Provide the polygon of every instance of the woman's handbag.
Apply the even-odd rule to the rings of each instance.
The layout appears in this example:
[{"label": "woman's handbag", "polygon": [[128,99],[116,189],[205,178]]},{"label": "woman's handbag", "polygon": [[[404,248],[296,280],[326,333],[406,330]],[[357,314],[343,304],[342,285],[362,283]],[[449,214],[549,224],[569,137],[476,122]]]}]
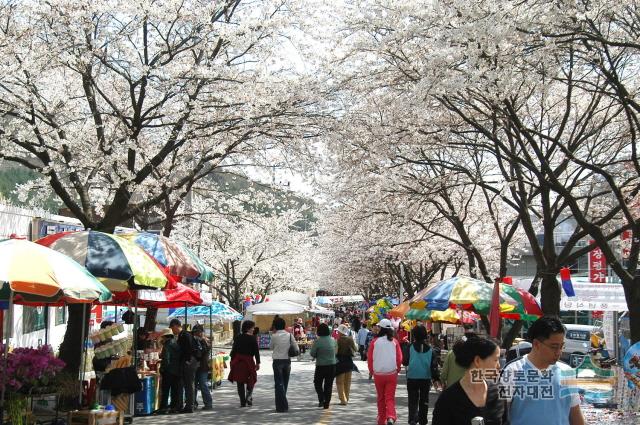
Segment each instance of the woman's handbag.
[{"label": "woman's handbag", "polygon": [[293,341],[291,334],[290,335],[290,346],[288,350],[288,356],[291,357],[296,357],[300,355],[300,351]]}]

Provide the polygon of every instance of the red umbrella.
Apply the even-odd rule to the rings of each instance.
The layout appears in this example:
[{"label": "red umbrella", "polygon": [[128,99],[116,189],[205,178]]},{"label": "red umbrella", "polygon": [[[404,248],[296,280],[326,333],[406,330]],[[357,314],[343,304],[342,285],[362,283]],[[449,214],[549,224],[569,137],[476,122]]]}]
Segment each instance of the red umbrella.
[{"label": "red umbrella", "polygon": [[169,289],[161,291],[147,290],[131,290],[113,293],[113,300],[105,305],[129,305],[136,302],[139,307],[148,308],[175,308],[184,307],[185,304],[195,306],[204,303],[199,292],[185,285],[178,283],[176,289]]}]

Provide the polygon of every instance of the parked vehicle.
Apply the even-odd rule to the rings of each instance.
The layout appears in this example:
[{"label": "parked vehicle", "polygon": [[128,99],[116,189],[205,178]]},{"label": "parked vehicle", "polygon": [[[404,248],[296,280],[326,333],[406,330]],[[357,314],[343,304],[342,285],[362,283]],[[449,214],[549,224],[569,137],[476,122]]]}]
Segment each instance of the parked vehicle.
[{"label": "parked vehicle", "polygon": [[602,331],[598,327],[587,325],[565,324],[565,327],[567,331],[565,337],[565,346],[563,350],[561,358],[565,361],[571,363],[571,355],[579,356],[583,356],[590,353],[591,347],[592,334]]}]

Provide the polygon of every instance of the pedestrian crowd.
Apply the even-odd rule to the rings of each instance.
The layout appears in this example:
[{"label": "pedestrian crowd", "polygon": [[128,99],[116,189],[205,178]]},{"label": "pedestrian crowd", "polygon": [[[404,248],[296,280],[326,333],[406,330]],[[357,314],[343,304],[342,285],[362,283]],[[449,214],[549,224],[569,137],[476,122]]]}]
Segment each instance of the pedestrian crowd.
[{"label": "pedestrian crowd", "polygon": [[[432,425],[538,425],[584,425],[578,389],[571,383],[570,367],[559,361],[564,343],[565,328],[556,317],[541,317],[529,327],[527,338],[532,346],[531,351],[501,367],[501,351],[497,341],[468,332],[455,343],[441,361],[440,340],[419,323],[411,329],[396,328],[391,320],[383,319],[371,326],[359,321],[334,320],[332,330],[328,322],[316,321],[317,338],[308,352],[315,363],[313,383],[320,408],[329,409],[335,380],[340,405],[347,405],[350,401],[352,374],[359,371],[353,360],[355,356],[366,362],[370,380],[374,383],[377,400],[377,425],[392,425],[397,422],[396,395],[399,374],[405,366],[409,425],[428,425],[429,394],[433,385],[442,388],[433,411]],[[197,390],[201,391],[205,411],[212,408],[212,397],[207,385],[209,343],[201,327],[195,326],[191,333],[184,331],[177,319],[163,332],[161,413],[194,412]],[[245,321],[233,342],[229,380],[236,383],[241,407],[251,406],[260,360],[255,322]],[[291,370],[291,358],[300,355],[299,339],[294,326],[289,333],[284,319],[276,317],[272,323],[271,347],[276,412],[288,412],[287,392]]]}]

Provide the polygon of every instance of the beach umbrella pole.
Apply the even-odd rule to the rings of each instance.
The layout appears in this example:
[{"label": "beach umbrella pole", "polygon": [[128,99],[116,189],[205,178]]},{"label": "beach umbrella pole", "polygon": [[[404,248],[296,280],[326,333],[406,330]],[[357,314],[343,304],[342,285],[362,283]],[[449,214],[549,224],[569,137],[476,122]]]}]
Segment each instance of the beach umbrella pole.
[{"label": "beach umbrella pole", "polygon": [[[213,339],[212,318],[212,306],[209,306],[209,317],[210,333],[210,337],[211,349],[209,354],[210,356],[209,362],[209,366],[210,368],[212,363],[213,357]],[[213,390],[214,386],[214,372],[215,371],[211,370],[211,387]]]},{"label": "beach umbrella pole", "polygon": [[48,345],[49,337],[49,306],[47,303],[45,306],[45,337],[44,346]]},{"label": "beach umbrella pole", "polygon": [[86,313],[87,304],[85,302],[83,305],[83,322],[81,338],[81,351],[84,355],[84,360],[81,365],[82,367],[80,383],[79,400],[79,406],[82,407],[83,399],[83,386],[85,374],[86,366],[87,355],[86,346],[86,330],[87,326]]},{"label": "beach umbrella pole", "polygon": [[[8,367],[8,351],[9,339],[12,334],[13,317],[14,297],[14,292],[10,290],[9,305],[7,320],[9,324],[5,338],[5,342],[3,346],[3,371],[6,371]],[[5,396],[7,381],[7,374],[2,372],[2,383],[0,397],[0,424],[4,424],[4,408]],[[0,323],[0,328],[4,324]]]}]

